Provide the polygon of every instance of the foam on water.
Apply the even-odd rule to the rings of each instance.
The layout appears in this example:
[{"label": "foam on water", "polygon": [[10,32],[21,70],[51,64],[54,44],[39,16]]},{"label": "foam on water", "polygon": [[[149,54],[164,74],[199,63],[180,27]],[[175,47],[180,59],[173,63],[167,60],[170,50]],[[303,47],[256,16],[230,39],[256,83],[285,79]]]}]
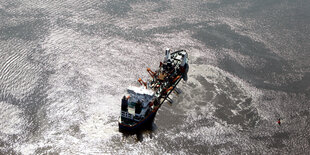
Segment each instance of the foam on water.
[{"label": "foam on water", "polygon": [[[223,90],[223,88],[219,88],[217,85],[225,85],[229,87],[229,85],[224,83],[230,82],[226,79],[232,80],[233,83],[236,84],[238,90],[244,95],[248,97],[250,97],[256,100],[262,95],[262,92],[253,86],[252,86],[245,81],[221,69],[217,67],[210,65],[198,65],[192,64],[191,67],[192,68],[189,73],[189,77],[190,76],[194,78],[190,78],[188,82],[193,83],[196,85],[201,86],[201,83],[198,82],[195,78],[199,76],[201,76],[205,78],[209,83],[214,84],[216,91],[216,93],[226,92],[228,90]],[[231,95],[230,97],[234,98],[233,94],[229,94]],[[201,87],[201,90],[205,89],[203,88],[205,87]],[[189,86],[184,86],[187,87]]]},{"label": "foam on water", "polygon": [[1,103],[0,101],[0,131],[1,139],[5,137],[2,137],[2,134],[12,135],[17,134],[21,134],[25,128],[25,121],[22,116],[23,115],[23,111],[16,106],[12,105],[2,101]]},{"label": "foam on water", "polygon": [[40,71],[41,71],[39,67],[31,63],[27,60],[27,50],[21,50],[21,51],[13,53],[11,54],[13,55],[8,55],[4,60],[0,62],[0,85],[1,87],[2,95],[6,96],[8,94],[14,95],[15,98],[21,99],[25,98],[36,86],[36,82],[38,81],[40,77],[39,75]]},{"label": "foam on water", "polygon": [[[248,138],[241,135],[237,136],[238,132],[243,129],[242,124],[232,124],[218,118],[216,114],[218,107],[216,97],[221,94],[226,94],[231,102],[236,102],[237,109],[230,109],[233,115],[231,117],[239,115],[245,109],[251,109],[256,108],[260,104],[258,99],[263,95],[261,91],[250,85],[241,79],[233,75],[214,66],[208,65],[197,65],[191,64],[190,66],[189,79],[187,84],[181,84],[180,88],[184,91],[185,98],[179,103],[178,107],[182,107],[182,110],[186,112],[186,119],[182,125],[176,124],[178,126],[174,130],[188,131],[190,127],[191,133],[186,132],[186,134],[182,132],[178,134],[168,136],[172,139],[178,139],[182,137],[190,141],[194,141],[202,145],[209,145],[213,146],[230,143],[242,145],[248,143]],[[247,98],[252,98],[251,104],[245,107],[237,102],[245,102]],[[228,103],[219,103],[225,106],[232,106]],[[264,113],[259,113],[259,117],[264,117]],[[255,146],[249,146],[247,150],[251,150]],[[202,76],[208,83],[204,82],[201,78]],[[226,136],[232,134],[236,136]],[[228,93],[233,91],[236,93]],[[247,122],[239,122],[243,124]],[[172,131],[173,134],[175,131]]]},{"label": "foam on water", "polygon": [[[152,67],[152,62],[156,61],[148,56],[149,52],[141,52],[149,47],[135,43],[129,43],[123,40],[109,38],[105,39],[83,36],[76,32],[69,29],[55,29],[42,46],[45,50],[43,56],[49,56],[49,62],[56,72],[49,77],[49,84],[51,88],[47,92],[48,103],[45,106],[48,125],[42,128],[43,130],[38,141],[31,141],[18,147],[20,151],[31,154],[37,151],[44,151],[46,147],[53,147],[47,151],[51,152],[56,152],[60,149],[62,153],[91,153],[106,152],[101,149],[108,149],[102,146],[107,143],[114,137],[120,137],[121,135],[118,131],[117,118],[118,120],[120,105],[120,99],[128,86],[142,73],[134,71],[144,69],[146,64]],[[139,58],[127,57],[122,53],[139,53]],[[123,49],[114,50],[115,46]],[[141,58],[141,61],[133,61]],[[41,144],[47,144],[42,147]],[[118,46],[122,44],[125,46]],[[112,151],[110,147],[108,150]]]},{"label": "foam on water", "polygon": [[[307,49],[307,32],[299,31],[299,26],[307,30],[306,20],[294,16],[304,17],[299,5],[288,5],[296,2],[286,2],[271,8],[258,1],[233,2],[216,0],[204,1],[154,1],[150,2],[65,0],[49,1],[5,1],[1,3],[0,35],[0,87],[1,91],[0,110],[0,142],[18,153],[29,154],[143,154],[147,153],[164,154],[212,154],[269,153],[277,153],[284,154],[292,151],[309,148],[308,118],[309,114],[308,97],[306,93],[290,93],[256,87],[237,71],[247,69],[265,72],[272,78],[262,80],[267,85],[280,86],[288,82],[297,82],[308,77],[303,73],[308,70],[307,52],[299,52]],[[164,104],[155,120],[158,129],[151,133],[143,133],[143,142],[137,142],[136,136],[125,136],[118,132],[117,120],[120,112],[120,99],[128,86],[134,84],[139,77],[149,77],[144,68],[157,68],[166,47],[174,49],[184,49],[189,52],[190,60],[189,80],[186,84],[180,83],[179,87],[184,93],[173,98],[177,102],[170,107]],[[224,62],[238,64],[236,70],[225,71],[225,67],[220,64]],[[274,59],[279,67],[281,73],[270,70],[267,65]],[[280,117],[284,118],[282,127],[276,128],[274,120]],[[29,122],[27,117],[37,121],[37,130],[28,129],[34,122]],[[26,139],[20,136],[15,144],[14,136],[25,135]],[[305,91],[309,91],[309,86],[305,86]],[[254,12],[258,5],[259,13]],[[301,9],[307,10],[307,5]],[[24,108],[23,104],[30,105]]]}]

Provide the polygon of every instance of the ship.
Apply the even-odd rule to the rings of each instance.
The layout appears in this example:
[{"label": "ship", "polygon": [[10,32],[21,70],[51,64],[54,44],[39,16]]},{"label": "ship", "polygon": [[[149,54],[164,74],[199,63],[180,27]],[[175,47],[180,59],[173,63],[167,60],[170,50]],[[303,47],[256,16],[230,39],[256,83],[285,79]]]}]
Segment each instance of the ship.
[{"label": "ship", "polygon": [[170,49],[166,49],[164,58],[163,62],[160,62],[158,70],[152,71],[149,67],[147,70],[151,77],[147,81],[143,81],[140,77],[138,80],[141,86],[131,86],[127,88],[127,94],[122,97],[121,102],[121,113],[118,121],[119,127],[119,132],[130,132],[130,133],[139,131],[144,128],[151,126],[153,122],[157,112],[162,105],[165,101],[172,105],[173,101],[170,96],[172,92],[179,94],[181,93],[181,90],[177,88],[178,83],[182,80],[187,81],[187,74],[189,69],[188,60],[189,60],[187,50],[180,50],[172,52]]}]

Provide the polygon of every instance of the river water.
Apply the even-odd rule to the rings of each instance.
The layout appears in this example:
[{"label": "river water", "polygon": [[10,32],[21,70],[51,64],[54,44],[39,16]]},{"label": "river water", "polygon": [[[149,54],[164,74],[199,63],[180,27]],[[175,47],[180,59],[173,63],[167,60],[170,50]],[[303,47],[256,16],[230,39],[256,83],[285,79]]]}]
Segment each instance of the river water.
[{"label": "river water", "polygon": [[[241,154],[309,154],[310,146],[310,33],[310,0],[275,0],[271,1],[251,0],[238,0],[234,1],[222,0],[179,0],[167,1],[159,0],[131,1],[117,0],[113,1],[99,0],[56,0],[52,1],[40,0],[0,0],[0,154]],[[120,101],[128,86],[137,84],[138,77],[148,79],[146,68],[156,69],[163,58],[166,47],[175,50],[184,49],[188,51],[190,59],[188,81],[179,83],[182,94],[173,96],[174,105],[163,104],[155,119],[152,131],[146,131],[138,135],[124,135],[118,131],[117,120],[120,114]],[[281,125],[276,124],[280,117]]]}]

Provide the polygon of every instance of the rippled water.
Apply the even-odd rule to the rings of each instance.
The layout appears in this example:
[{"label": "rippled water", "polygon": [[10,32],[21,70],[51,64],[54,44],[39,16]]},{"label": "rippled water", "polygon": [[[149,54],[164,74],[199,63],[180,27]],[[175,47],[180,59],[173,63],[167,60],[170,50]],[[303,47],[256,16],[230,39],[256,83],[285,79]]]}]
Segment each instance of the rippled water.
[{"label": "rippled water", "polygon": [[[307,0],[287,1],[278,0],[272,1],[247,0],[243,1],[212,0],[202,1],[154,1],[75,1],[71,0],[39,1],[2,0],[0,4],[0,154],[159,154],[305,154],[309,154],[310,146],[310,101],[310,60],[309,49],[310,4]],[[179,87],[183,93],[173,97],[176,103],[171,106],[165,104],[158,113],[152,131],[146,131],[138,135],[124,135],[118,132],[117,120],[120,114],[120,100],[128,85],[135,85],[138,77],[147,78],[146,67],[156,69],[163,58],[166,46],[174,50],[183,49],[189,51],[190,61],[189,81],[181,83]],[[281,127],[276,123],[280,117],[282,121]]]}]

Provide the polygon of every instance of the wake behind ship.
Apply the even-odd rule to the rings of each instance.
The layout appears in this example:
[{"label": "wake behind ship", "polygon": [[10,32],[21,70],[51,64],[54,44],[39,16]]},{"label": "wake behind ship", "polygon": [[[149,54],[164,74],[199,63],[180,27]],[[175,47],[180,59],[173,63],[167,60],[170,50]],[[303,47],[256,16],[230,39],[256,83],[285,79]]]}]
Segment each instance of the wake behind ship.
[{"label": "wake behind ship", "polygon": [[187,73],[189,68],[188,61],[188,55],[185,50],[181,50],[170,53],[170,49],[167,49],[165,54],[164,61],[160,63],[159,68],[154,73],[149,67],[147,70],[151,77],[146,83],[141,79],[138,80],[142,87],[136,87],[132,86],[127,89],[128,94],[123,97],[121,105],[121,115],[119,119],[119,131],[124,132],[135,132],[143,128],[152,124],[158,110],[165,101],[171,103],[173,102],[169,95],[173,92],[179,94],[180,90],[176,87],[179,82],[183,79],[185,82],[187,79]]}]

